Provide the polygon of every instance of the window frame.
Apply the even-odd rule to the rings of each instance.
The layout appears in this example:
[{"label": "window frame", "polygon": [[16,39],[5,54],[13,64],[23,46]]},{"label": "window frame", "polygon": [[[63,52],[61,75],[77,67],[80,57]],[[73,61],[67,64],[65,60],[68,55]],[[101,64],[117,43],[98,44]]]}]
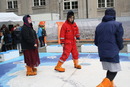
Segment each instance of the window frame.
[{"label": "window frame", "polygon": [[[7,2],[7,9],[18,9],[18,0],[7,0],[6,2]],[[11,6],[9,7],[9,2],[11,2]],[[17,4],[16,3],[14,3],[16,1],[17,2]],[[11,7],[11,8],[10,8]]]},{"label": "window frame", "polygon": [[102,8],[100,9],[104,8],[114,8],[115,6],[115,0],[113,0],[113,6],[109,7],[108,7],[107,2],[107,0],[105,0],[105,6],[103,7],[99,7],[99,0],[97,2],[97,7],[98,9]]},{"label": "window frame", "polygon": [[40,4],[35,6],[34,4],[34,0],[33,1],[33,7],[37,7],[44,6],[46,5],[46,0],[44,0],[45,5],[44,3],[44,5],[41,5],[41,0],[38,0],[39,3]]},{"label": "window frame", "polygon": [[[63,10],[74,10],[76,9],[72,9],[72,2],[77,2],[77,9],[75,10],[77,10],[79,6],[78,5],[78,0],[65,0],[67,1],[63,0]],[[65,5],[64,4],[65,2],[69,2],[70,4],[70,9],[65,9]]]}]

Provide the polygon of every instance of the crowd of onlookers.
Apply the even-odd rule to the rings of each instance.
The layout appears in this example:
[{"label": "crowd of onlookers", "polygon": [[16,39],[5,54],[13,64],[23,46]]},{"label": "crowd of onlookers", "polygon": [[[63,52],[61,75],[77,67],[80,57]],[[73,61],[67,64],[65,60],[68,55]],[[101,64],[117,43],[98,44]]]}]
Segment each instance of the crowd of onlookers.
[{"label": "crowd of onlookers", "polygon": [[[22,27],[18,24],[12,26],[14,27],[10,28],[11,27],[8,28],[4,23],[0,29],[0,50],[1,52],[9,50],[16,49],[20,51],[18,52],[22,52],[21,47],[21,33]],[[46,46],[46,40],[45,42],[46,37],[46,33],[44,21],[40,21],[38,27],[38,29],[37,36],[39,40],[39,44],[40,46],[38,47],[42,47]]]},{"label": "crowd of onlookers", "polygon": [[14,25],[10,30],[4,23],[0,29],[0,45],[1,45],[0,49],[1,47],[0,51],[3,51],[1,52],[14,49],[18,49],[20,53],[21,51],[21,43],[20,45],[21,37],[20,36],[21,28],[19,24]]}]

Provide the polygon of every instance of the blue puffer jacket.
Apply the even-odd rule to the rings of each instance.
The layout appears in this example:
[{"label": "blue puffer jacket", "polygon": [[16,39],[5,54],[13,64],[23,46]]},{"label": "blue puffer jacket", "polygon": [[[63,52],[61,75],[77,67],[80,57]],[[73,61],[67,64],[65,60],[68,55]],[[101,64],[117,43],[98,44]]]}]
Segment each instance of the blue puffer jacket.
[{"label": "blue puffer jacket", "polygon": [[41,27],[38,28],[38,34],[37,32],[38,38],[42,36],[43,36],[42,33],[43,32]]},{"label": "blue puffer jacket", "polygon": [[99,55],[100,59],[100,61],[109,62],[115,63],[119,63],[119,52],[122,48],[123,50],[123,35],[124,31],[123,33],[123,28],[121,23],[115,21],[115,16],[107,15],[106,14],[103,18],[101,23],[96,27],[95,36],[95,41],[94,41],[96,46],[98,46]]}]

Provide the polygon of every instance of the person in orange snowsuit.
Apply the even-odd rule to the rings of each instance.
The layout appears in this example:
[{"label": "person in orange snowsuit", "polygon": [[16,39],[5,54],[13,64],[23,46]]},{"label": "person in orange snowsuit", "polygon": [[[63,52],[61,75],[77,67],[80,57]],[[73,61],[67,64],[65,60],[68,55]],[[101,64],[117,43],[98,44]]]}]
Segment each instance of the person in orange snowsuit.
[{"label": "person in orange snowsuit", "polygon": [[66,71],[64,70],[66,69],[61,67],[62,65],[66,60],[70,54],[71,52],[72,54],[73,59],[72,57],[74,64],[74,68],[81,69],[81,65],[78,65],[78,54],[79,56],[76,44],[76,39],[79,40],[80,40],[80,36],[78,27],[74,21],[74,12],[70,10],[71,11],[68,11],[67,15],[67,19],[63,25],[60,32],[60,41],[63,48],[63,53],[54,69],[57,71],[62,72]]}]

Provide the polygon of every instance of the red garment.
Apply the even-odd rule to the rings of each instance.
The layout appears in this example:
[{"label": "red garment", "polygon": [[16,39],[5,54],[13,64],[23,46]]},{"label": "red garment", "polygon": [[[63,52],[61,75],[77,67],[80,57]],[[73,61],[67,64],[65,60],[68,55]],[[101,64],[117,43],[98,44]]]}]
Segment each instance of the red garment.
[{"label": "red garment", "polygon": [[11,27],[11,32],[14,31],[14,26],[12,29]]},{"label": "red garment", "polygon": [[75,37],[78,38],[80,37],[79,32],[79,30],[76,24],[77,23],[74,23],[72,24],[67,21],[63,24],[63,25],[60,32],[60,39],[61,43],[75,43],[76,42]]},{"label": "red garment", "polygon": [[[40,63],[40,60],[38,52],[38,48],[34,49],[27,49],[23,51],[24,57],[24,62],[25,62],[27,66],[33,67],[37,67]],[[38,40],[36,40],[36,44],[38,45]]]},{"label": "red garment", "polygon": [[60,32],[60,36],[61,44],[64,44],[63,51],[63,53],[60,59],[61,62],[67,61],[66,60],[70,54],[71,53],[72,53],[73,59],[78,59],[78,54],[79,56],[76,44],[76,40],[75,37],[78,38],[79,38],[80,34],[79,36],[79,30],[76,24],[76,23],[71,24],[70,22],[66,21],[63,25]]},{"label": "red garment", "polygon": [[40,63],[40,61],[38,53],[38,49],[28,49],[23,51],[24,57],[24,62],[25,62],[27,66],[33,67],[37,67]]}]

